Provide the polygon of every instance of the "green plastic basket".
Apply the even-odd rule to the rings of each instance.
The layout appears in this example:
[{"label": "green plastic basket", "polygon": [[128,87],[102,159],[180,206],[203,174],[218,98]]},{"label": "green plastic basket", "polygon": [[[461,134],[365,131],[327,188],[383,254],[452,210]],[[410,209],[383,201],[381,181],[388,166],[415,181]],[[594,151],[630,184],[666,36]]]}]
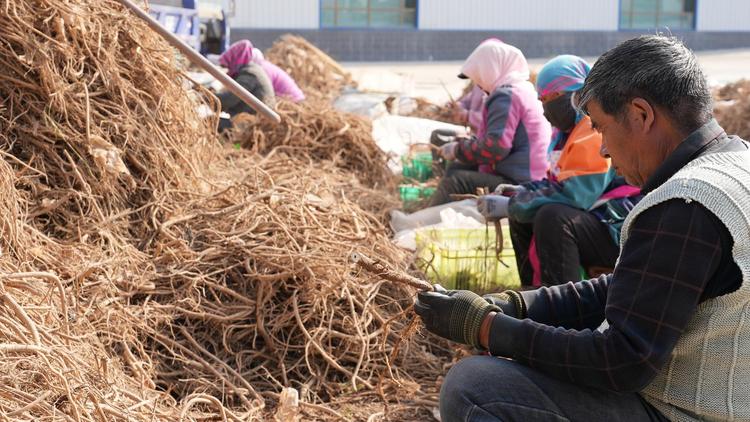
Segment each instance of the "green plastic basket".
[{"label": "green plastic basket", "polygon": [[431,186],[424,186],[409,184],[403,184],[399,186],[399,194],[402,201],[405,205],[416,202],[424,200],[430,198],[435,192],[436,188]]},{"label": "green plastic basket", "polygon": [[496,257],[495,238],[495,228],[479,229],[421,229],[416,232],[417,254],[417,264],[431,282],[440,284],[447,289],[457,289],[470,290],[480,293],[494,291],[505,288],[520,288],[520,281],[508,227],[502,225],[504,246],[501,256],[502,262]]},{"label": "green plastic basket", "polygon": [[432,163],[432,156],[431,152],[418,152],[401,157],[402,165],[402,174],[404,178],[414,180],[419,182],[423,182],[429,179],[433,176]]}]

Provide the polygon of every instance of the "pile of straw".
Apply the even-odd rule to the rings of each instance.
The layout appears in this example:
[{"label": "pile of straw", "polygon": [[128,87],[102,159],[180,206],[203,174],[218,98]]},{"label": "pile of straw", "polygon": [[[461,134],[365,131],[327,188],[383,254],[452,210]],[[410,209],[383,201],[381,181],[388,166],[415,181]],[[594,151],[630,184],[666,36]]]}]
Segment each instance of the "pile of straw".
[{"label": "pile of straw", "polygon": [[727,84],[715,93],[716,104],[715,109],[715,115],[717,119],[728,134],[737,135],[744,139],[750,139],[750,81],[744,79],[733,83]]},{"label": "pile of straw", "polygon": [[412,328],[407,317],[413,291],[357,273],[345,261],[355,248],[404,270],[406,255],[390,245],[376,213],[382,210],[386,194],[352,178],[353,171],[376,179],[373,166],[385,158],[367,153],[369,146],[336,155],[315,154],[338,142],[338,149],[352,148],[339,139],[361,124],[355,119],[330,137],[325,123],[298,119],[322,132],[316,147],[296,148],[277,133],[263,142],[279,146],[240,151],[222,147],[214,132],[216,120],[199,118],[196,105],[206,102],[216,110],[212,97],[186,81],[165,44],[113,0],[10,0],[0,10],[0,185],[4,200],[0,208],[0,322],[0,413],[13,418],[88,421],[117,418],[131,420],[270,420],[283,387],[295,387],[301,394],[300,415],[313,420],[364,420],[387,414],[398,420],[425,419],[436,400],[435,378],[443,371],[450,349],[433,338],[405,336]]},{"label": "pile of straw", "polygon": [[457,112],[459,109],[459,105],[455,102],[451,102],[445,105],[437,105],[423,98],[415,98],[417,106],[408,116],[422,118],[439,121],[461,126],[467,126],[468,124],[467,120],[458,117]]},{"label": "pile of straw", "polygon": [[332,161],[340,168],[350,173],[353,178],[358,179],[370,186],[388,187],[393,178],[393,174],[387,167],[388,157],[378,146],[372,138],[372,123],[365,118],[336,110],[331,104],[323,100],[311,99],[299,104],[280,102],[278,111],[282,117],[282,123],[277,125],[267,119],[255,115],[243,114],[234,119],[235,128],[229,136],[231,141],[257,153],[268,154],[273,151],[287,153],[296,157],[305,157],[313,162]]},{"label": "pile of straw", "polygon": [[[473,83],[469,82],[464,88],[461,94],[455,99],[451,98],[449,102],[443,105],[435,104],[424,98],[415,98],[417,106],[415,110],[408,114],[410,116],[445,122],[461,126],[469,126],[468,119],[457,116],[457,112],[460,108],[458,101],[470,93],[474,87]],[[537,73],[531,70],[529,82],[536,84]]]},{"label": "pile of straw", "polygon": [[300,36],[285,34],[278,39],[264,54],[266,58],[286,71],[292,76],[308,98],[320,98],[330,100],[338,97],[345,86],[357,87],[349,72],[328,55]]}]

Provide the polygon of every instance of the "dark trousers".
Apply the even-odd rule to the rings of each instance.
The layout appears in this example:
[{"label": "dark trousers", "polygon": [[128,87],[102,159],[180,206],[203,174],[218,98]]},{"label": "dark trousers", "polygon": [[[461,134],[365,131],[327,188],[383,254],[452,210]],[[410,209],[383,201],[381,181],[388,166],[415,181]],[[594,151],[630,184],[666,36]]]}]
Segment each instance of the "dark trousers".
[{"label": "dark trousers", "polygon": [[[474,165],[469,165],[457,162],[453,162],[443,171],[439,157],[433,151],[433,158],[438,164],[435,173],[443,175],[436,191],[431,198],[430,206],[436,206],[455,201],[450,195],[459,194],[477,194],[477,188],[485,188],[492,192],[498,184],[506,183],[511,183],[513,182],[499,175],[478,172],[478,167]],[[434,130],[431,136],[431,144],[438,147],[453,140],[456,134],[454,131],[446,130]]]},{"label": "dark trousers", "polygon": [[638,393],[619,393],[580,386],[551,378],[535,370],[514,361],[488,356],[473,356],[459,361],[448,373],[441,388],[440,399],[440,412],[442,422],[537,421],[586,421],[631,422],[668,420],[649,404]]},{"label": "dark trousers", "polygon": [[[587,270],[596,268],[603,269],[612,269],[619,254],[619,247],[615,243],[606,225],[588,212],[560,204],[549,204],[541,207],[537,212],[532,224],[519,223],[511,218],[509,225],[519,273],[522,285],[531,286],[533,278],[533,269],[529,260],[529,248],[532,238],[535,237],[536,252],[540,263],[540,276],[542,284],[547,285],[563,284],[569,281],[580,281],[580,266]],[[588,274],[592,277],[599,274]]]},{"label": "dark trousers", "polygon": [[491,193],[499,184],[512,182],[501,176],[485,173],[478,172],[475,167],[471,167],[463,164],[453,163],[446,171],[445,176],[441,179],[437,189],[431,198],[430,206],[441,205],[456,200],[450,197],[454,194],[476,194],[479,187],[486,188]]},{"label": "dark trousers", "polygon": [[218,132],[221,133],[225,131],[230,130],[233,126],[231,119],[224,118],[220,118],[219,121],[218,128]]}]

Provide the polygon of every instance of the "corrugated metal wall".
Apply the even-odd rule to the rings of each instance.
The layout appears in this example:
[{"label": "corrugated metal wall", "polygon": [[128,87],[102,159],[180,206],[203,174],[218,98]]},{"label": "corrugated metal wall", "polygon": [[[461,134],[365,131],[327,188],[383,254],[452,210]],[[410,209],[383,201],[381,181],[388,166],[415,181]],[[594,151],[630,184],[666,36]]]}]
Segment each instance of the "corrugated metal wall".
[{"label": "corrugated metal wall", "polygon": [[467,30],[618,30],[619,0],[464,0],[460,1],[450,0],[419,0],[419,29]]},{"label": "corrugated metal wall", "polygon": [[263,28],[286,29],[319,29],[319,0],[236,0],[235,16],[231,22],[232,26],[238,28],[254,28],[259,29]]},{"label": "corrugated metal wall", "polygon": [[750,31],[750,0],[697,0],[697,18],[696,23],[698,31]]}]

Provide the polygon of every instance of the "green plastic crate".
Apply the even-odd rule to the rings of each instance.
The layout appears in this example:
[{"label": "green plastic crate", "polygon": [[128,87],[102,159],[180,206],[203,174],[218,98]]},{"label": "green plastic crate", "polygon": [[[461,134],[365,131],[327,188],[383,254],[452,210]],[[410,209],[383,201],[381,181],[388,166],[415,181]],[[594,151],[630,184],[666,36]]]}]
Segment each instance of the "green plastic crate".
[{"label": "green plastic crate", "polygon": [[431,152],[418,152],[401,157],[402,165],[402,174],[404,178],[414,180],[419,182],[423,182],[429,179],[433,176],[432,163],[432,156]]},{"label": "green plastic crate", "polygon": [[399,186],[399,194],[402,201],[405,205],[416,202],[424,200],[429,198],[433,195],[437,188],[430,186],[424,186],[409,184],[403,184]]},{"label": "green plastic crate", "polygon": [[432,283],[438,283],[448,289],[457,289],[470,290],[480,293],[494,291],[504,288],[520,288],[520,281],[508,227],[502,225],[504,246],[501,256],[502,262],[497,259],[495,247],[495,227],[477,229],[417,229],[416,239],[417,247],[417,265]]}]

